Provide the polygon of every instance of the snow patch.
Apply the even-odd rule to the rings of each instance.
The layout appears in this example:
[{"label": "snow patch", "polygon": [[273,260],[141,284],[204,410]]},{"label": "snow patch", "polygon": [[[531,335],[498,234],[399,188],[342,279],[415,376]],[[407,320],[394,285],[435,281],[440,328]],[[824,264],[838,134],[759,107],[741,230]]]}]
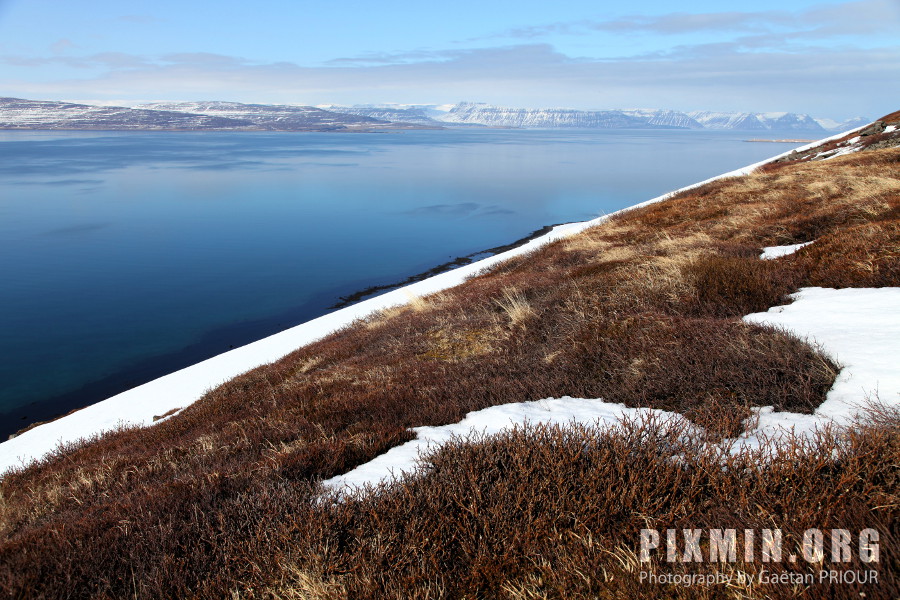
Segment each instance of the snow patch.
[{"label": "snow patch", "polygon": [[826,399],[811,415],[761,409],[759,426],[747,438],[792,429],[797,433],[810,432],[815,426],[830,422],[845,425],[864,412],[867,402],[876,401],[889,406],[900,406],[900,288],[849,288],[845,289],[805,288],[792,295],[793,303],[771,308],[767,312],[750,314],[744,317],[745,322],[779,327],[817,346],[843,367]]},{"label": "snow patch", "polygon": [[396,447],[347,473],[324,481],[325,488],[342,492],[350,492],[371,486],[388,483],[402,474],[414,472],[423,453],[435,451],[455,438],[467,438],[473,435],[494,435],[527,425],[564,425],[577,424],[613,426],[626,416],[635,416],[642,412],[654,412],[666,419],[685,420],[681,415],[658,410],[629,408],[622,404],[610,403],[594,399],[572,398],[567,396],[562,398],[551,398],[535,401],[506,404],[468,413],[462,421],[448,425],[432,427],[426,426],[414,428],[416,439]]},{"label": "snow patch", "polygon": [[806,242],[792,245],[780,246],[765,247],[759,258],[765,260],[769,260],[792,254],[801,248],[813,243],[814,242]]},{"label": "snow patch", "polygon": [[[813,414],[777,412],[771,407],[755,408],[758,425],[733,442],[732,451],[759,446],[764,439],[775,439],[786,434],[810,435],[815,429],[829,423],[847,425],[864,409],[867,401],[876,399],[887,405],[900,406],[900,292],[900,288],[846,289],[806,288],[792,295],[794,303],[744,317],[745,322],[776,326],[807,340],[838,361],[842,368],[825,401]],[[685,419],[676,413],[650,409],[636,409],[596,399],[562,398],[507,404],[468,413],[461,422],[443,426],[414,428],[417,438],[385,453],[345,474],[323,481],[324,488],[344,492],[349,492],[390,482],[401,474],[414,472],[423,453],[432,452],[455,438],[465,438],[475,434],[493,435],[529,424],[565,425],[574,423],[590,425],[613,426],[624,417],[648,411],[667,419]]]}]

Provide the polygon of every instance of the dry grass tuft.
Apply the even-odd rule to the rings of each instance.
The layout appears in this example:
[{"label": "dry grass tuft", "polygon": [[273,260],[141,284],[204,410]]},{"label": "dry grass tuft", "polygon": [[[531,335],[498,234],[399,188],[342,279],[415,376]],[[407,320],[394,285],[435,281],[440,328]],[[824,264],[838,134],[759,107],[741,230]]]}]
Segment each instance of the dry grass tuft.
[{"label": "dry grass tuft", "polygon": [[509,318],[512,325],[520,325],[535,314],[533,308],[525,296],[520,292],[511,288],[503,289],[502,297],[494,302],[498,305]]}]

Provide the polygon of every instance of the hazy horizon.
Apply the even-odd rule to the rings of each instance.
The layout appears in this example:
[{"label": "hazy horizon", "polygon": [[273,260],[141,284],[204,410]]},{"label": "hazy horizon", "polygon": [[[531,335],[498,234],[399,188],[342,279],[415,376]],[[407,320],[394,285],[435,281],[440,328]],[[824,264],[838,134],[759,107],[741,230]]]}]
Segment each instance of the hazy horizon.
[{"label": "hazy horizon", "polygon": [[873,118],[894,110],[900,86],[900,47],[895,36],[900,24],[900,4],[895,0],[861,0],[846,2],[799,0],[786,9],[783,2],[760,0],[747,10],[726,10],[710,0],[681,3],[676,11],[660,0],[642,0],[621,8],[578,0],[555,6],[500,1],[488,4],[465,0],[449,5],[411,5],[394,1],[308,5],[280,0],[251,6],[240,3],[179,3],[163,0],[136,9],[106,0],[96,0],[89,5],[41,0],[0,0],[0,96],[128,106],[145,102],[218,100],[270,104],[442,104],[468,100],[509,107],[594,109],[655,108],[751,112],[787,111],[840,120],[861,116]]},{"label": "hazy horizon", "polygon": [[838,122],[857,118],[874,119],[882,115],[854,115],[846,119],[835,119],[829,114],[813,114],[808,111],[760,111],[756,110],[740,111],[721,111],[714,107],[697,107],[688,110],[678,111],[666,106],[626,106],[575,108],[568,106],[538,106],[502,105],[470,100],[461,100],[454,102],[411,103],[395,102],[364,102],[343,104],[328,102],[311,105],[299,103],[275,103],[250,101],[242,102],[223,100],[219,98],[197,98],[189,100],[173,100],[164,98],[118,103],[114,101],[88,101],[65,99],[27,98],[17,98],[21,100],[59,102],[96,106],[141,108],[145,105],[159,104],[232,102],[240,104],[268,106],[312,106],[326,110],[330,107],[341,108],[393,108],[400,109],[407,108],[430,109],[445,111],[454,106],[462,104],[473,104],[513,110],[573,110],[586,112],[652,110],[673,110],[687,114],[698,111],[727,113],[766,114],[789,113],[804,114],[816,119],[831,119]]}]

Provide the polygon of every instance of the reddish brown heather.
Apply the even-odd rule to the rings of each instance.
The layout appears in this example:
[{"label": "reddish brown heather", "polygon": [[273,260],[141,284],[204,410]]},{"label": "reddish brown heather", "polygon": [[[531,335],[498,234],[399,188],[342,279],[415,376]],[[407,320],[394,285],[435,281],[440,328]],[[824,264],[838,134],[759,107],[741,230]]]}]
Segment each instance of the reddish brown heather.
[{"label": "reddish brown heather", "polygon": [[[720,597],[724,591],[635,588],[632,562],[639,522],[784,527],[794,533],[806,525],[882,527],[886,547],[896,548],[898,418],[848,437],[786,455],[768,470],[747,471],[758,456],[715,468],[699,454],[681,465],[671,445],[642,446],[638,434],[534,432],[446,450],[435,459],[433,474],[366,500],[334,505],[315,502],[317,480],[339,474],[410,438],[409,427],[454,422],[470,411],[504,403],[570,395],[680,411],[706,428],[710,440],[741,433],[753,406],[808,412],[821,402],[837,371],[834,363],[805,344],[779,331],[743,324],[738,317],[785,301],[784,295],[802,286],[900,286],[900,150],[886,148],[820,162],[806,162],[705,185],[666,202],[626,212],[591,230],[511,260],[455,288],[373,316],[217,388],[172,418],[146,429],[126,429],[64,451],[0,481],[0,592],[12,597],[83,598],[266,597],[636,597]],[[764,262],[757,258],[761,246],[818,240],[790,257]],[[896,594],[896,556],[881,569],[889,593]],[[770,592],[748,588],[742,597],[762,597]],[[563,448],[592,450],[566,456]]]},{"label": "reddish brown heather", "polygon": [[[434,597],[535,598],[895,598],[900,591],[897,460],[900,456],[897,413],[850,432],[828,431],[815,439],[726,457],[687,439],[683,427],[649,418],[627,421],[618,429],[536,427],[492,438],[460,441],[442,449],[423,463],[420,477],[408,477],[381,492],[326,509],[321,519],[306,521],[295,532],[304,542],[278,559],[281,576],[263,593],[246,591],[247,597],[304,598],[422,598]],[[735,576],[740,571],[758,583],[760,574],[818,574],[824,564],[790,563],[790,553],[800,557],[804,530],[820,528],[829,540],[832,528],[858,533],[869,526],[881,532],[879,565],[861,563],[858,553],[838,569],[865,572],[875,567],[880,575],[879,585],[818,584],[807,589],[777,584],[740,583]],[[753,554],[730,563],[709,562],[709,529],[720,529],[755,530],[757,544]],[[665,529],[703,529],[701,548],[704,564],[668,563],[665,554]],[[640,579],[640,571],[656,575],[721,573],[735,578],[731,585],[656,585]],[[759,540],[762,529],[781,528],[783,537],[783,563],[761,563]],[[659,529],[663,546],[648,563],[639,563],[638,541],[642,528]],[[684,550],[683,539],[678,544],[679,557]]]}]

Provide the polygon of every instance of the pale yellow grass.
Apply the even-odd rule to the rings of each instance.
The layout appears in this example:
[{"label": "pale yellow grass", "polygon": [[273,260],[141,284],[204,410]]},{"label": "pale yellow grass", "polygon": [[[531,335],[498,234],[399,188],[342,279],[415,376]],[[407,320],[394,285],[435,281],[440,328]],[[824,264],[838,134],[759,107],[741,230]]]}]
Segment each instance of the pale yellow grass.
[{"label": "pale yellow grass", "polygon": [[[291,565],[283,569],[283,580],[265,590],[264,597],[276,600],[333,600],[348,598],[348,593],[346,589],[340,582],[333,580],[327,580],[320,575],[315,574],[296,565]],[[249,597],[238,591],[232,591],[232,600],[239,600]]]},{"label": "pale yellow grass", "polygon": [[534,315],[534,310],[523,293],[513,288],[507,288],[503,290],[503,296],[495,301],[498,306],[506,313],[509,318],[512,325],[519,325]]}]

